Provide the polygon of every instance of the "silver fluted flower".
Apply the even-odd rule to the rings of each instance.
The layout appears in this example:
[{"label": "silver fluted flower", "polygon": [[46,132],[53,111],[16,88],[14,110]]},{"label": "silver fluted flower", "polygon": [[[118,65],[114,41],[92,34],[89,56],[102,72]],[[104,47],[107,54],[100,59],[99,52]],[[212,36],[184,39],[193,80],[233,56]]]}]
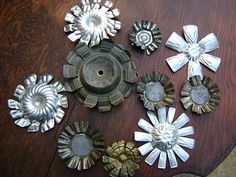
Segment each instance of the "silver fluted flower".
[{"label": "silver fluted flower", "polygon": [[68,106],[67,97],[58,93],[66,91],[64,87],[59,81],[52,83],[51,82],[54,76],[50,75],[44,75],[40,76],[38,80],[36,75],[32,73],[25,81],[25,86],[21,85],[17,85],[14,95],[18,100],[18,101],[11,99],[8,100],[8,106],[12,109],[10,113],[12,117],[15,121],[15,124],[21,127],[28,127],[28,132],[37,132],[40,128],[41,132],[45,132],[53,128],[55,123],[60,123],[64,116],[64,112],[60,107],[67,108]]},{"label": "silver fluted flower", "polygon": [[158,168],[165,169],[166,167],[167,157],[171,168],[176,168],[178,165],[177,160],[175,154],[184,162],[188,160],[189,154],[181,147],[185,147],[193,150],[195,144],[195,140],[186,136],[194,134],[194,130],[192,126],[183,127],[188,123],[189,119],[187,115],[183,113],[173,122],[176,109],[171,107],[170,107],[166,116],[166,107],[158,108],[158,119],[153,111],[148,111],[147,114],[152,124],[152,125],[148,122],[143,119],[139,119],[138,126],[140,127],[148,133],[135,131],[134,136],[135,141],[147,142],[138,148],[140,152],[143,156],[150,152],[152,152],[146,157],[145,162],[152,166],[159,156]]},{"label": "silver fluted flower", "polygon": [[199,75],[202,79],[203,78],[203,74],[202,69],[200,63],[201,63],[213,71],[216,72],[219,67],[221,60],[221,59],[212,55],[208,54],[207,53],[219,48],[219,44],[217,39],[214,33],[211,33],[206,36],[197,43],[198,37],[198,27],[194,25],[185,25],[187,26],[183,26],[183,31],[185,39],[185,40],[180,36],[177,33],[173,32],[167,41],[165,45],[170,48],[181,53],[177,55],[167,58],[166,60],[173,72],[175,72],[182,68],[184,65],[188,63],[188,79],[193,76]]},{"label": "silver fluted flower", "polygon": [[117,8],[111,10],[113,3],[110,1],[106,1],[104,5],[100,7],[101,0],[95,0],[90,4],[89,0],[82,0],[82,9],[77,5],[71,8],[72,13],[67,13],[64,20],[70,24],[65,25],[64,30],[65,32],[69,32],[68,38],[73,42],[77,40],[81,43],[85,43],[91,47],[99,44],[101,40],[105,39],[109,39],[108,35],[115,36],[117,32],[121,27],[121,22],[112,18],[119,16],[120,12]]}]

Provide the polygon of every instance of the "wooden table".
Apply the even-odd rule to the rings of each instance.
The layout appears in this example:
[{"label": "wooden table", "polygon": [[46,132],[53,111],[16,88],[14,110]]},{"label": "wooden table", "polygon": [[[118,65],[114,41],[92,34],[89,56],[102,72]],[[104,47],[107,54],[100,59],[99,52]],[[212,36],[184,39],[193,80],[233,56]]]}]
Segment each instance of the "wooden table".
[{"label": "wooden table", "polygon": [[[150,167],[145,163],[143,158],[136,176],[141,177],[151,177],[155,176],[166,177],[185,172],[206,176],[227,156],[234,146],[236,141],[236,111],[235,107],[236,103],[235,95],[236,85],[236,27],[235,20],[236,0],[230,0],[154,0],[118,0],[113,2],[121,12],[119,18],[122,23],[122,28],[117,36],[113,38],[114,42],[124,45],[132,54],[132,60],[136,63],[139,76],[155,70],[163,72],[170,76],[175,87],[176,99],[174,105],[177,109],[177,116],[183,112],[187,113],[191,119],[190,123],[195,127],[195,134],[196,146],[194,150],[188,151],[191,156],[187,163],[182,163],[178,158],[179,168],[162,170],[157,168],[157,163]],[[65,13],[74,5],[78,3],[79,0],[0,0],[0,104],[0,126],[0,177],[58,177],[62,176],[73,177],[85,176],[94,177],[108,176],[103,167],[101,158],[92,169],[82,172],[65,168],[65,162],[60,159],[57,152],[57,138],[64,125],[68,122],[72,122],[80,120],[87,120],[104,134],[106,147],[115,141],[123,139],[127,141],[133,141],[133,132],[139,129],[137,123],[140,117],[147,119],[146,111],[135,92],[120,105],[108,113],[100,113],[95,109],[89,109],[82,106],[71,94],[67,94],[69,99],[69,107],[66,111],[66,116],[61,124],[45,134],[37,133],[28,134],[26,129],[17,127],[10,117],[7,102],[7,98],[13,98],[13,93],[17,84],[23,83],[24,78],[32,73],[40,74],[52,73],[58,81],[65,81],[62,74],[62,68],[66,61],[66,57],[75,45],[69,41],[63,31]],[[221,104],[211,113],[199,116],[183,109],[180,100],[180,91],[186,78],[187,66],[173,74],[164,59],[178,53],[165,48],[164,43],[173,31],[181,34],[182,25],[195,24],[199,27],[199,39],[211,32],[215,33],[220,43],[220,49],[211,53],[223,60],[217,73],[210,72],[207,68],[203,68],[205,75],[210,76],[219,85],[221,92]],[[160,48],[153,54],[149,56],[142,52],[131,47],[128,40],[128,32],[133,22],[144,19],[150,20],[159,25],[163,35],[163,42]],[[142,145],[136,142],[137,146]]]}]

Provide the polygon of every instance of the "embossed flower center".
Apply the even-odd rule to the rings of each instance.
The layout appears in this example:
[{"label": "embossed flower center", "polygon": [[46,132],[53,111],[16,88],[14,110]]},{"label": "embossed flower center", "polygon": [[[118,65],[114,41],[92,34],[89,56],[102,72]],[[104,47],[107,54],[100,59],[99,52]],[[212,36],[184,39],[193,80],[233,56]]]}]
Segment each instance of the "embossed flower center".
[{"label": "embossed flower center", "polygon": [[199,59],[200,55],[203,53],[202,48],[198,45],[200,44],[194,43],[190,44],[189,44],[184,51],[188,56],[191,60],[195,61]]},{"label": "embossed flower center", "polygon": [[102,18],[101,14],[97,13],[99,12],[94,11],[92,12],[88,12],[86,13],[80,17],[81,19],[79,26],[82,27],[84,27],[86,31],[94,32],[102,23]]},{"label": "embossed flower center", "polygon": [[157,102],[163,99],[165,95],[164,87],[158,82],[151,82],[147,84],[145,90],[145,95],[149,101],[153,102]]},{"label": "embossed flower center", "polygon": [[36,108],[40,109],[45,106],[45,101],[46,101],[44,97],[40,95],[36,95],[36,96],[32,98],[32,103]]},{"label": "embossed flower center", "polygon": [[192,101],[199,105],[201,105],[206,104],[209,100],[210,97],[208,89],[204,86],[202,85],[198,85],[200,86],[193,87],[190,94]]},{"label": "embossed flower center", "polygon": [[136,41],[137,41],[142,45],[146,46],[150,45],[153,41],[152,35],[150,31],[145,30],[141,30],[143,31],[138,32],[136,36]]},{"label": "embossed flower center", "polygon": [[151,134],[153,138],[152,144],[154,148],[155,147],[156,147],[162,151],[166,151],[173,148],[177,143],[178,137],[178,131],[176,129],[173,125],[165,124],[160,124],[159,126],[152,130]]}]

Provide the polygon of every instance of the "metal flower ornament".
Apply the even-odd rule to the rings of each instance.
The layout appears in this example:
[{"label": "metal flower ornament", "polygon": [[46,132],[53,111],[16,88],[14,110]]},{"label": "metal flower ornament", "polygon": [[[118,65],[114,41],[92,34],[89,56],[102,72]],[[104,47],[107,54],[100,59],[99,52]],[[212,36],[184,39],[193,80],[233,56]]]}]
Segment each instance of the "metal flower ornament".
[{"label": "metal flower ornament", "polygon": [[185,40],[180,36],[177,33],[173,32],[167,41],[165,45],[170,48],[178,52],[180,52],[181,53],[177,55],[166,59],[167,62],[173,72],[175,72],[182,68],[184,65],[188,63],[188,79],[193,76],[198,75],[202,78],[203,78],[203,74],[202,69],[200,63],[201,63],[213,71],[216,72],[220,64],[221,60],[220,58],[211,55],[207,53],[219,48],[219,44],[217,39],[214,33],[211,33],[206,36],[197,43],[198,37],[198,27],[194,25],[185,25],[187,26],[183,26],[183,31],[185,39]]},{"label": "metal flower ornament", "polygon": [[153,125],[143,119],[139,119],[138,126],[140,127],[148,133],[140,132],[136,131],[134,134],[134,139],[137,141],[148,142],[138,148],[141,154],[145,155],[151,151],[151,153],[146,157],[145,162],[150,165],[153,165],[157,158],[159,157],[158,168],[165,169],[166,167],[167,157],[171,168],[176,168],[178,165],[177,160],[175,154],[184,162],[188,160],[189,154],[181,147],[185,147],[193,150],[195,144],[195,140],[184,136],[186,136],[194,134],[194,130],[192,126],[182,127],[190,121],[187,115],[183,113],[173,122],[176,109],[171,107],[170,107],[168,111],[168,115],[166,115],[166,107],[158,108],[158,119],[153,111],[148,111],[147,114],[149,118]]},{"label": "metal flower ornament", "polygon": [[67,97],[58,93],[66,91],[63,85],[59,82],[50,83],[54,77],[51,75],[44,75],[40,76],[38,80],[36,75],[32,73],[25,81],[25,86],[21,85],[18,85],[13,95],[18,98],[18,101],[11,99],[8,100],[8,104],[9,108],[14,109],[9,112],[14,120],[15,120],[15,124],[21,127],[28,127],[28,132],[37,132],[40,128],[41,132],[45,132],[53,128],[55,123],[60,123],[65,113],[60,107],[67,108],[68,106]]},{"label": "metal flower ornament", "polygon": [[114,4],[110,1],[106,1],[104,5],[102,7],[100,6],[101,0],[94,0],[90,5],[89,0],[82,0],[82,8],[81,8],[77,5],[71,8],[72,15],[71,13],[67,13],[64,20],[70,24],[65,25],[64,30],[64,31],[72,34],[67,35],[69,39],[74,42],[74,41],[79,40],[80,43],[85,43],[91,47],[96,45],[100,43],[101,40],[105,39],[109,39],[108,35],[113,36],[115,36],[117,32],[121,27],[121,22],[116,20],[113,20],[113,18],[119,16],[120,12],[117,8],[110,10]]}]

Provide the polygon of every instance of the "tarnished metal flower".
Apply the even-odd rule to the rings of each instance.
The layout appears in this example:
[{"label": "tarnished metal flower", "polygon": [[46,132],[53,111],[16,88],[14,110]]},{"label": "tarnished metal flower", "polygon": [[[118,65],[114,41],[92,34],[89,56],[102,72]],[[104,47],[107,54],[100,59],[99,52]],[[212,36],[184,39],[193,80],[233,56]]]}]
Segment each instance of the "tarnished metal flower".
[{"label": "tarnished metal flower", "polygon": [[130,55],[119,45],[114,44],[107,41],[102,41],[100,45],[90,48],[84,44],[78,44],[73,52],[70,53],[67,58],[68,62],[72,65],[64,65],[63,72],[65,78],[71,78],[71,80],[65,83],[66,90],[70,92],[74,92],[81,102],[87,107],[92,108],[96,106],[98,107],[99,111],[103,112],[111,110],[112,105],[117,105],[123,101],[124,97],[128,97],[131,93],[133,87],[133,83],[137,82],[137,77],[136,68],[134,63],[130,61]]},{"label": "tarnished metal flower", "polygon": [[132,46],[135,45],[138,47],[141,47],[142,50],[146,50],[146,53],[149,55],[157,49],[159,44],[162,42],[161,34],[160,30],[157,26],[157,25],[152,22],[145,20],[142,21],[134,23],[129,33],[130,37],[129,37]]},{"label": "tarnished metal flower", "polygon": [[53,128],[55,123],[60,123],[64,115],[64,111],[59,107],[67,108],[68,106],[67,97],[58,93],[66,91],[63,85],[58,81],[51,84],[50,83],[54,77],[51,75],[43,75],[39,77],[37,82],[37,77],[34,73],[25,80],[25,86],[21,85],[18,85],[13,95],[18,98],[18,101],[11,99],[8,100],[8,104],[9,108],[14,109],[9,112],[14,120],[15,118],[15,124],[21,127],[28,127],[28,132],[35,132],[41,129],[41,132],[45,132]]},{"label": "tarnished metal flower", "polygon": [[137,91],[140,97],[144,104],[144,107],[148,109],[149,110],[154,110],[164,106],[171,105],[174,101],[175,96],[174,95],[174,89],[173,85],[170,80],[170,79],[166,74],[159,72],[151,72],[153,73],[148,73],[141,77],[141,81],[139,82],[137,87]]},{"label": "tarnished metal flower", "polygon": [[108,36],[108,35],[113,36],[115,36],[117,32],[121,27],[121,22],[116,20],[113,20],[113,18],[119,16],[120,12],[117,8],[110,10],[114,4],[110,1],[106,1],[104,5],[100,7],[101,0],[94,0],[90,5],[89,0],[82,0],[82,8],[81,8],[77,5],[71,8],[72,14],[71,13],[67,13],[65,17],[65,21],[71,23],[66,25],[65,24],[64,31],[67,32],[72,32],[68,36],[69,39],[74,42],[74,41],[79,40],[80,43],[85,43],[90,46],[94,46],[100,43],[101,40],[110,38]]},{"label": "tarnished metal flower", "polygon": [[151,153],[146,157],[145,162],[150,165],[153,165],[157,158],[159,157],[158,168],[165,169],[166,165],[167,157],[171,168],[176,168],[178,165],[177,160],[175,154],[184,162],[188,160],[189,155],[181,146],[191,149],[193,149],[195,144],[195,140],[184,136],[192,135],[194,132],[193,126],[183,127],[184,125],[190,121],[187,115],[183,113],[173,122],[176,109],[171,107],[170,107],[168,111],[168,115],[166,115],[166,107],[158,108],[158,120],[156,116],[153,111],[148,111],[147,114],[149,118],[153,125],[152,125],[143,119],[139,119],[138,126],[140,127],[148,133],[135,131],[134,135],[135,141],[148,142],[138,148],[141,154],[145,155],[151,151]]},{"label": "tarnished metal flower", "polygon": [[200,114],[210,112],[217,106],[218,106],[220,99],[219,92],[219,88],[217,84],[213,83],[213,81],[208,77],[204,76],[202,81],[200,77],[201,76],[194,76],[190,78],[190,81],[187,81],[184,85],[181,92],[181,101],[185,109],[192,109],[192,111],[197,113]]},{"label": "tarnished metal flower", "polygon": [[185,42],[183,38],[177,34],[178,33],[173,32],[167,41],[165,45],[170,48],[178,52],[182,53],[166,59],[166,60],[173,72],[175,72],[182,68],[184,65],[188,63],[188,79],[193,76],[199,75],[202,80],[203,76],[202,69],[200,63],[204,64],[207,67],[213,71],[216,72],[220,64],[221,60],[221,59],[206,53],[210,52],[220,47],[217,39],[214,33],[211,33],[206,36],[197,43],[198,35],[198,27],[194,25],[185,25],[187,26],[183,26],[183,30],[186,42]]},{"label": "tarnished metal flower", "polygon": [[67,159],[66,166],[72,169],[76,169],[80,171],[88,169],[95,165],[96,160],[100,157],[102,152],[105,151],[104,142],[104,140],[100,132],[94,128],[90,126],[88,121],[78,121],[80,122],[76,122],[66,125],[63,130],[60,134],[58,140],[58,150],[59,156],[63,159]]},{"label": "tarnished metal flower", "polygon": [[140,162],[141,158],[141,157],[138,150],[132,142],[125,143],[124,139],[120,141],[112,143],[112,146],[107,148],[106,151],[109,156],[103,156],[103,161],[106,165],[105,164],[104,169],[107,171],[111,171],[110,174],[111,177],[123,177],[134,176],[135,174],[135,170],[139,169],[139,167],[138,163]]}]

